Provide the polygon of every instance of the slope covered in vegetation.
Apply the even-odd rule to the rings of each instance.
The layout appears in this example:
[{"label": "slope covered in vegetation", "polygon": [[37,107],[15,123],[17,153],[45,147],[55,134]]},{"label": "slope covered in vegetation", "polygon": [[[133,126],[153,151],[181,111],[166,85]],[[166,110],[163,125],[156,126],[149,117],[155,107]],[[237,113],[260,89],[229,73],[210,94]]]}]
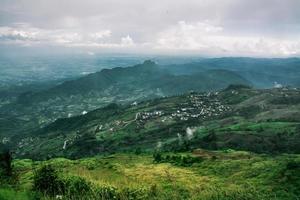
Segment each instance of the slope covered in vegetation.
[{"label": "slope covered in vegetation", "polygon": [[[41,162],[34,162],[30,160],[15,160],[14,166],[19,175],[18,191],[7,188],[0,190],[0,197],[5,196],[9,200],[9,194],[16,194],[24,199],[31,199],[40,195],[41,199],[59,196],[64,199],[202,199],[211,200],[220,199],[224,200],[285,199],[299,199],[300,173],[299,175],[300,159],[298,155],[279,155],[275,157],[231,150],[221,151],[210,151],[198,150],[191,153],[173,154],[175,153],[161,154],[161,160],[154,160],[152,156],[147,154],[119,154],[74,160],[59,158]],[[32,191],[40,183],[36,180],[44,180],[48,177],[47,181],[52,181],[53,187],[64,185],[64,191],[54,190],[53,194],[46,189],[48,195]],[[57,173],[58,178],[52,179],[48,176],[55,177],[52,173]],[[54,171],[50,169],[44,166],[50,166]]]},{"label": "slope covered in vegetation", "polygon": [[46,127],[32,132],[28,132],[21,137],[14,138],[15,153],[19,157],[29,157],[37,159],[42,159],[60,156],[75,158],[100,154],[134,151],[139,148],[144,152],[151,152],[157,148],[167,151],[184,151],[198,148],[217,149],[232,148],[242,150],[248,150],[260,153],[299,153],[300,122],[299,101],[300,92],[296,89],[278,89],[258,90],[243,86],[231,86],[221,92],[194,93],[140,102],[135,102],[129,106],[122,106],[115,104],[75,117],[60,119]]}]

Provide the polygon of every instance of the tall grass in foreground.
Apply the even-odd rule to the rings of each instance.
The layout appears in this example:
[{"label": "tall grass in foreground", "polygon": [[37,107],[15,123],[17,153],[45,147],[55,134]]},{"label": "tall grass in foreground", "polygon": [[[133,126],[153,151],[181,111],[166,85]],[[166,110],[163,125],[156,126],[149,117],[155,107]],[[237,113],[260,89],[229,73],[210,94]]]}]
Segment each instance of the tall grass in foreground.
[{"label": "tall grass in foreground", "polygon": [[26,199],[55,200],[53,199],[72,200],[108,200],[112,199],[121,200],[171,200],[175,199],[192,200],[284,200],[295,200],[300,199],[300,157],[296,155],[284,155],[273,157],[262,155],[249,154],[245,152],[225,151],[227,152],[212,152],[217,157],[197,159],[189,158],[194,154],[187,153],[165,154],[161,155],[161,159],[159,163],[150,155],[143,155],[121,154],[72,160],[58,158],[40,162],[35,162],[28,160],[17,160],[14,165],[20,176],[18,187],[24,190],[16,192],[12,189],[0,191],[0,196],[6,200]]},{"label": "tall grass in foreground", "polygon": [[38,192],[42,193],[44,199],[85,200],[91,200],[95,199],[104,200],[151,200],[155,199],[172,200],[176,199],[181,200],[181,199],[204,200],[262,200],[277,199],[276,196],[263,193],[250,186],[242,188],[243,187],[227,187],[226,189],[212,185],[204,188],[199,188],[193,192],[190,191],[175,182],[170,181],[169,183],[159,187],[155,185],[148,187],[129,187],[117,188],[110,185],[103,185],[95,184],[83,178],[75,176],[60,177],[57,171],[50,165],[45,165],[35,173],[33,189]]}]

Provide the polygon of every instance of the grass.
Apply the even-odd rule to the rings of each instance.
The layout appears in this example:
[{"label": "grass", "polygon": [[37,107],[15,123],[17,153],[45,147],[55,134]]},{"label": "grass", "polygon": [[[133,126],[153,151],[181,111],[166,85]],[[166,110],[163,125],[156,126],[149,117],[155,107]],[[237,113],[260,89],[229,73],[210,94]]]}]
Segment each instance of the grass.
[{"label": "grass", "polygon": [[237,133],[246,134],[250,132],[253,133],[261,134],[266,135],[270,135],[279,133],[294,134],[296,130],[297,126],[299,126],[300,124],[299,122],[283,122],[279,121],[269,122],[266,121],[262,122],[253,122],[245,121],[242,119],[234,119],[236,123],[231,123],[223,125],[221,123],[217,123],[213,121],[203,127],[197,129],[198,134],[201,135],[205,135],[211,131],[213,130],[216,133],[233,132]]},{"label": "grass", "polygon": [[[33,174],[33,170],[44,164],[50,164],[60,171],[61,176],[80,176],[100,187],[107,185],[114,187],[121,191],[144,188],[145,190],[154,194],[155,199],[231,199],[295,199],[300,198],[300,176],[299,172],[300,160],[300,155],[282,155],[274,157],[243,152],[231,151],[225,152],[220,151],[216,152],[210,152],[218,158],[203,158],[203,162],[194,164],[188,167],[179,166],[171,163],[153,163],[152,155],[146,154],[141,155],[129,154],[117,154],[109,156],[101,156],[81,159],[79,160],[70,160],[63,158],[58,158],[45,161],[34,162],[30,160],[15,160],[14,165],[19,174],[20,185],[19,186],[20,190],[30,191],[32,186]],[[13,194],[17,195],[25,195],[28,193],[20,192],[14,193],[14,190],[2,189],[0,195],[5,195],[9,197]],[[289,162],[293,162],[292,166],[296,166],[296,168],[287,168]],[[196,156],[195,154],[185,153],[184,155]]]},{"label": "grass", "polygon": [[35,195],[33,193],[26,191],[20,191],[10,188],[0,188],[0,200],[33,200]]},{"label": "grass", "polygon": [[219,131],[229,131],[227,130],[234,131],[244,131],[267,132],[271,132],[272,134],[277,133],[287,132],[288,133],[294,133],[296,126],[300,124],[300,123],[290,122],[261,122],[255,123],[249,122],[243,123],[241,123],[229,126],[224,128],[220,128]]}]

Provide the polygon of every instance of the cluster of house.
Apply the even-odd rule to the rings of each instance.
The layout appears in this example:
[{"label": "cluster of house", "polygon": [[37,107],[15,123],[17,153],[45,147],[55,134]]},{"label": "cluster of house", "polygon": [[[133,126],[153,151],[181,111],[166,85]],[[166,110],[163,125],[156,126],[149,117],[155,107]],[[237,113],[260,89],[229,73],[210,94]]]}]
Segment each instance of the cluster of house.
[{"label": "cluster of house", "polygon": [[33,142],[34,139],[31,137],[27,138],[23,138],[20,142],[19,140],[18,147],[19,148],[21,148],[28,145]]},{"label": "cluster of house", "polygon": [[159,117],[163,115],[165,113],[162,111],[154,111],[150,112],[145,112],[139,113],[138,118],[140,120],[146,120]]},{"label": "cluster of house", "polygon": [[219,116],[226,112],[230,110],[230,107],[222,104],[218,98],[218,93],[197,94],[193,94],[189,95],[187,99],[183,102],[179,104],[176,108],[170,111],[171,110],[160,111],[162,110],[155,110],[151,112],[145,112],[139,113],[138,118],[141,123],[150,119],[157,118],[164,116],[160,121],[165,122],[167,118],[171,119],[176,120],[186,121],[193,118],[200,118],[204,119],[216,116]]},{"label": "cluster of house", "polygon": [[[193,118],[203,118],[203,119],[215,116],[218,116],[231,109],[229,108],[231,107],[222,104],[218,99],[219,98],[212,98],[212,94],[208,93],[207,95],[195,94],[191,95],[188,97],[188,101],[182,104],[180,108],[175,112],[171,114],[171,117],[186,121],[187,120]],[[214,97],[218,94],[213,94],[215,96]]]},{"label": "cluster of house", "polygon": [[140,112],[136,113],[135,118],[131,120],[127,121],[117,120],[109,124],[96,126],[95,133],[102,131],[104,129],[113,132],[119,127],[124,127],[134,122],[138,122],[138,124],[144,124],[148,121],[154,119],[158,119],[163,123],[170,120],[181,121],[186,121],[192,119],[206,119],[219,116],[229,111],[230,111],[230,107],[226,105],[222,104],[218,97],[218,93],[216,91],[215,93],[199,94],[191,94],[182,100],[184,101],[177,102],[177,105],[171,108],[153,110],[151,111]]}]

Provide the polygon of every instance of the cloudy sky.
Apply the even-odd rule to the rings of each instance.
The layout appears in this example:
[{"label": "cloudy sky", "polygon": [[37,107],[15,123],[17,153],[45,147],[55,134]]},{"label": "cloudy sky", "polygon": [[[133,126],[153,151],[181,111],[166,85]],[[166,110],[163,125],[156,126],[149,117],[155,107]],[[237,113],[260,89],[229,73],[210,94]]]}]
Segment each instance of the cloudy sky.
[{"label": "cloudy sky", "polygon": [[270,56],[274,57],[287,56],[300,56],[300,0],[153,0],[149,1],[135,0],[0,0],[0,43],[1,47],[28,48],[42,48],[53,47],[65,49],[83,49],[88,52],[104,51],[146,53],[188,53],[201,55],[258,56]]}]

